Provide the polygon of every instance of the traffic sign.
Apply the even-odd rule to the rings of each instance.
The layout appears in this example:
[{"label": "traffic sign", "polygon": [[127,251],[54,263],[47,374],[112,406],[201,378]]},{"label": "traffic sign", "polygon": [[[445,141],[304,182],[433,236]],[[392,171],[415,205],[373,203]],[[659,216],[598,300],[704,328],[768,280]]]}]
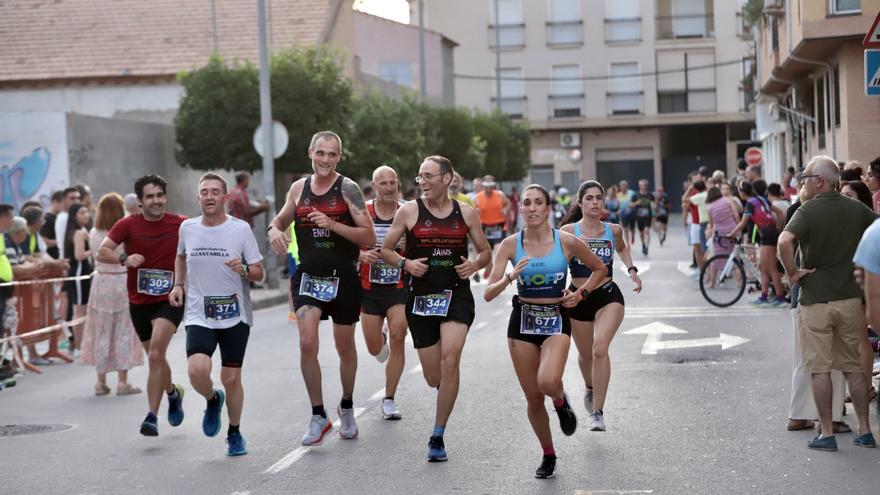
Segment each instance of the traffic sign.
[{"label": "traffic sign", "polygon": [[744,158],[748,166],[756,166],[761,164],[763,160],[763,154],[761,148],[755,147],[751,147],[746,150],[744,154]]},{"label": "traffic sign", "polygon": [[880,50],[875,49],[873,50],[865,50],[864,61],[865,72],[866,94],[868,96],[880,96]]},{"label": "traffic sign", "polygon": [[879,11],[870,28],[867,32],[865,37],[863,40],[863,46],[866,48],[880,48],[880,13]]},{"label": "traffic sign", "polygon": [[[285,127],[279,122],[273,120],[272,127],[272,138],[273,158],[278,158],[283,155],[286,150],[289,143],[289,136]],[[253,138],[253,144],[256,151],[260,156],[263,156],[263,128],[261,124],[255,132]]]}]

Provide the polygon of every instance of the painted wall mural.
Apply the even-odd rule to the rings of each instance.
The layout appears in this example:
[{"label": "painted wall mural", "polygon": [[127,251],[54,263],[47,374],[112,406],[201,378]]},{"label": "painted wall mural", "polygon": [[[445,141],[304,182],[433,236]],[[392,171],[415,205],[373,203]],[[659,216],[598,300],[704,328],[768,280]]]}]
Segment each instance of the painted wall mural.
[{"label": "painted wall mural", "polygon": [[17,210],[25,201],[35,200],[48,207],[52,191],[62,189],[69,184],[69,169],[66,118],[63,113],[0,113],[0,202],[15,205]]}]

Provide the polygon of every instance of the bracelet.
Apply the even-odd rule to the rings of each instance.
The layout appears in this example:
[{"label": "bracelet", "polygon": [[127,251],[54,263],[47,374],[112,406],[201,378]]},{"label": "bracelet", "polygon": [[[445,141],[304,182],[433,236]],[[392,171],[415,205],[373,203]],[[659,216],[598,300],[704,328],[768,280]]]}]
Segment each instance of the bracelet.
[{"label": "bracelet", "polygon": [[179,287],[183,288],[184,286],[184,284],[182,283],[175,283],[174,285],[175,287]]}]

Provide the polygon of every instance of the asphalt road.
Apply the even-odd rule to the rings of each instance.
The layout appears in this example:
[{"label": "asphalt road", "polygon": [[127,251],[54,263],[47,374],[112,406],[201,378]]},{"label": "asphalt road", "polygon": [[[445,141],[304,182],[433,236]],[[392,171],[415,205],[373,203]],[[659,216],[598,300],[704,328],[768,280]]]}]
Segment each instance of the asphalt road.
[{"label": "asphalt road", "polygon": [[[880,485],[880,450],[863,450],[850,445],[852,434],[838,435],[839,453],[811,452],[805,444],[814,432],[786,432],[792,349],[789,310],[751,308],[744,300],[728,309],[713,308],[703,300],[695,283],[679,269],[689,256],[679,227],[662,248],[655,246],[648,258],[635,254],[646,289],[636,296],[620,270],[616,274],[627,297],[627,316],[611,348],[612,380],[605,410],[608,432],[588,432],[574,345],[564,381],[581,422],[577,434],[564,438],[551,411],[558,461],[555,479],[533,479],[542,454],[526,419],[525,404],[507,353],[505,336],[510,297],[482,302],[482,286],[474,286],[478,314],[463,353],[461,393],[446,432],[448,463],[425,463],[436,393],[425,384],[408,338],[406,371],[396,397],[404,420],[383,422],[377,415],[384,382],[383,367],[369,356],[359,334],[359,368],[355,397],[360,433],[358,440],[341,440],[335,432],[320,447],[305,449],[299,445],[311,412],[298,367],[297,327],[286,322],[286,306],[257,311],[243,373],[246,399],[241,429],[248,441],[249,455],[236,458],[225,457],[224,434],[208,439],[200,432],[203,401],[187,382],[183,333],[179,331],[169,350],[175,382],[185,384],[185,423],[174,429],[167,424],[163,401],[158,438],[143,438],[137,431],[146,410],[145,395],[94,397],[94,370],[80,365],[53,365],[44,375],[22,377],[17,387],[0,391],[1,425],[55,423],[73,425],[68,431],[0,438],[3,493],[17,494],[70,493],[208,493],[215,494],[332,493],[664,493],[858,493],[878,493]],[[329,326],[322,328],[321,356],[326,402],[334,405],[340,397],[338,366]],[[659,322],[687,332],[660,335],[653,354],[645,354],[647,335],[626,332]],[[145,368],[133,370],[130,381],[145,388]],[[722,333],[732,336],[733,348],[700,339],[717,339]],[[876,408],[871,406],[874,434],[878,435]],[[661,343],[680,340],[697,348]],[[851,408],[846,419],[856,425]],[[215,379],[220,361],[215,355]]]}]

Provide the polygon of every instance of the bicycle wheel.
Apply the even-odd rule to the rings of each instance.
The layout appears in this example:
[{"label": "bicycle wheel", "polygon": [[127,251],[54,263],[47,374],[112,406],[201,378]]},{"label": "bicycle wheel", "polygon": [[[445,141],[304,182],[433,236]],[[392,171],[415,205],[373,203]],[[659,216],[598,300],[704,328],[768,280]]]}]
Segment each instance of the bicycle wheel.
[{"label": "bicycle wheel", "polygon": [[719,307],[727,307],[736,303],[742,296],[745,290],[747,281],[746,273],[741,260],[736,257],[725,275],[721,275],[727,264],[730,255],[715,255],[704,264],[700,274],[700,289],[703,296],[709,303]]}]

